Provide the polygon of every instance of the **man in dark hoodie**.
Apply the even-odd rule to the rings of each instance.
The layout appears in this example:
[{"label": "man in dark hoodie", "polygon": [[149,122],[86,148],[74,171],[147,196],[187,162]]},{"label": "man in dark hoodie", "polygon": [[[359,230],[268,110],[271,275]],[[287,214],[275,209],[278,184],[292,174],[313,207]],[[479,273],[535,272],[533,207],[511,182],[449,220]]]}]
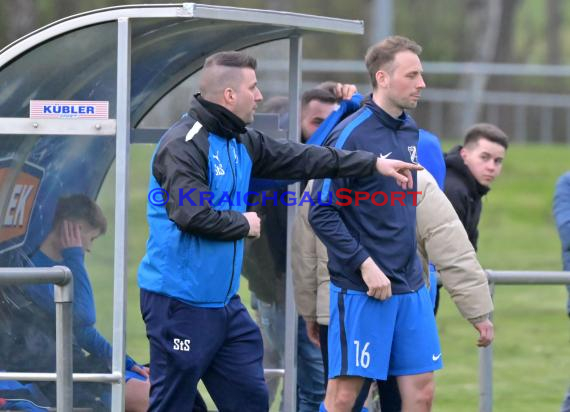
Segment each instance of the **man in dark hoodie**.
[{"label": "man in dark hoodie", "polygon": [[473,247],[477,250],[478,230],[478,225],[482,209],[481,198],[489,192],[491,183],[500,175],[504,158],[508,147],[508,137],[501,129],[494,125],[485,123],[474,124],[467,132],[464,141],[464,145],[453,148],[445,157],[446,167],[445,192],[464,226]]}]

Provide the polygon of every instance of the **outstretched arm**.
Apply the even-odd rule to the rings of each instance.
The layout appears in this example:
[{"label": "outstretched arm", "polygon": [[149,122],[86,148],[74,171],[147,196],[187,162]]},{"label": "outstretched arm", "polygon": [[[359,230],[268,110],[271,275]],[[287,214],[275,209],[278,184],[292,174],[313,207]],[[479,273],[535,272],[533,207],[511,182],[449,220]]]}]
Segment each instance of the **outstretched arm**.
[{"label": "outstretched arm", "polygon": [[413,188],[412,170],[422,170],[421,166],[392,159],[380,159],[373,153],[362,151],[349,151],[328,147],[321,147],[273,139],[255,131],[250,131],[246,137],[250,140],[244,141],[249,147],[253,162],[253,176],[263,178],[286,179],[298,179],[352,177],[368,176],[375,172],[394,178],[402,188]]}]

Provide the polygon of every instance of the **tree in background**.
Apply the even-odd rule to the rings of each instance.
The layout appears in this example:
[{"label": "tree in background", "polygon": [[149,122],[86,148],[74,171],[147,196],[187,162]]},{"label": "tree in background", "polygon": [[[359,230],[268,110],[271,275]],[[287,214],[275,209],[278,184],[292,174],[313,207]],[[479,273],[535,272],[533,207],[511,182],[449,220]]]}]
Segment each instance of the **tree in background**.
[{"label": "tree in background", "polygon": [[[464,60],[485,63],[490,63],[495,61],[496,54],[500,40],[499,34],[503,15],[504,15],[503,0],[467,0],[464,27],[461,38],[462,47],[461,52],[464,56]],[[481,102],[488,80],[488,75],[466,73],[459,79],[458,89],[468,91],[470,98],[464,105],[455,105],[455,119],[460,120],[453,123],[456,127],[454,131],[455,135],[460,136],[462,132],[477,121],[481,107]]]},{"label": "tree in background", "polygon": [[0,15],[2,16],[0,24],[1,25],[0,38],[1,44],[7,44],[28,33],[38,27],[38,10],[36,7],[37,2],[33,0],[21,0],[17,1],[6,1],[0,2]]},{"label": "tree in background", "polygon": [[546,5],[547,21],[546,27],[547,43],[547,62],[550,64],[561,64],[562,60],[562,45],[561,41],[562,17],[562,5],[560,0],[549,0],[544,4]]}]

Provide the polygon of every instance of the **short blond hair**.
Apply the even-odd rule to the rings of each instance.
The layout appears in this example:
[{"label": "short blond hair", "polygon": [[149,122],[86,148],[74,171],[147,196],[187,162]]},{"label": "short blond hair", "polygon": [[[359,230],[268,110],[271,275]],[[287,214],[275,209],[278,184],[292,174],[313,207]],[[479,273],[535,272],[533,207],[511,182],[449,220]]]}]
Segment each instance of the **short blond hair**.
[{"label": "short blond hair", "polygon": [[377,86],[376,75],[377,72],[394,61],[396,54],[403,51],[410,51],[419,56],[422,51],[422,47],[414,41],[402,36],[390,36],[380,42],[375,44],[368,49],[365,58],[365,62],[374,90]]}]

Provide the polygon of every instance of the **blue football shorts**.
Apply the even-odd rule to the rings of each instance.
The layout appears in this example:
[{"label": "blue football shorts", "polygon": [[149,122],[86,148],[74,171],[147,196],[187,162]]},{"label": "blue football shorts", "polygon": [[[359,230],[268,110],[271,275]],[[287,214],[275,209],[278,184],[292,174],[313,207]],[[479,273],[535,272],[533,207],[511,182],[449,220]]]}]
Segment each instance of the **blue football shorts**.
[{"label": "blue football shorts", "polygon": [[443,367],[441,350],[431,300],[426,286],[415,292],[394,295],[387,300],[381,301],[368,296],[365,292],[341,289],[331,283],[330,306],[330,322],[328,332],[329,378],[344,376],[357,376],[374,379],[386,380],[388,376],[412,375],[435,371]]}]

